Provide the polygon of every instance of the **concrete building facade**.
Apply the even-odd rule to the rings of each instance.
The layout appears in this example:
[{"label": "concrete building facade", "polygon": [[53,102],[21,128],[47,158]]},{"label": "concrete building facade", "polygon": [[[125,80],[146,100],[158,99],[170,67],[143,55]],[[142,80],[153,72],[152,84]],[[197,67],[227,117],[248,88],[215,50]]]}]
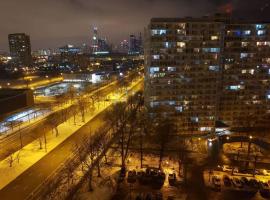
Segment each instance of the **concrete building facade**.
[{"label": "concrete building facade", "polygon": [[[262,118],[269,112],[270,85],[269,83],[270,55],[269,51],[270,47],[270,26],[266,23],[255,23],[235,21],[226,16],[218,15],[213,16],[198,18],[156,18],[152,19],[146,31],[145,38],[145,101],[147,106],[151,109],[165,109],[165,113],[176,117],[182,125],[183,131],[188,133],[192,132],[201,133],[214,131],[215,125],[218,120],[222,121],[230,126],[241,127],[252,126],[249,122],[252,116],[257,119]],[[258,123],[252,125],[257,127]]]}]

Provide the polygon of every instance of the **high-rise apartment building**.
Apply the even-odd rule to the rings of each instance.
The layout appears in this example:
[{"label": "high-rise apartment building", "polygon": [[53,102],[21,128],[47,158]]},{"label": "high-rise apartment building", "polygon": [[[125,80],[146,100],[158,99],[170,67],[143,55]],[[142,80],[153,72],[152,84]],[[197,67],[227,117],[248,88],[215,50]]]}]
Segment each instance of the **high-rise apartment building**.
[{"label": "high-rise apartment building", "polygon": [[220,15],[198,18],[153,18],[146,32],[145,47],[145,99],[146,105],[150,108],[165,109],[166,113],[176,117],[182,125],[183,132],[209,132],[214,131],[216,121],[220,120],[231,126],[236,127],[258,126],[258,123],[252,125],[249,123],[251,118],[261,119],[269,112],[270,92],[269,74],[270,58],[270,26],[266,23],[251,23],[239,21],[234,21],[227,17]]},{"label": "high-rise apartment building", "polygon": [[222,80],[222,92],[220,104],[220,115],[223,120],[234,127],[262,126],[266,125],[264,120],[270,112],[270,41],[270,23],[238,21],[232,21],[225,24],[223,61]]},{"label": "high-rise apartment building", "polygon": [[29,66],[32,64],[31,47],[30,41],[30,37],[24,33],[16,33],[14,34],[9,34],[8,37],[10,50],[10,54],[13,60],[13,63],[16,65],[25,66]]}]

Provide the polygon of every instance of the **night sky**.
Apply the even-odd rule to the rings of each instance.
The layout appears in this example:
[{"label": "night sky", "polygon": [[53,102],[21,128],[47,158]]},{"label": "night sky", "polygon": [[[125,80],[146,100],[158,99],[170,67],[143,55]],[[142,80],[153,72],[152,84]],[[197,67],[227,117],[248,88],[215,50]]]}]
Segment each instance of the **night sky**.
[{"label": "night sky", "polygon": [[40,48],[53,48],[61,46],[68,43],[75,44],[90,43],[91,29],[94,25],[98,26],[103,35],[109,40],[116,43],[123,39],[127,38],[130,33],[137,33],[142,31],[152,17],[170,17],[201,16],[223,10],[232,11],[234,16],[250,19],[262,19],[270,21],[270,5],[269,0],[174,0],[0,0],[0,50],[8,50],[8,44],[7,37],[8,33],[23,32],[30,34],[33,50]]}]

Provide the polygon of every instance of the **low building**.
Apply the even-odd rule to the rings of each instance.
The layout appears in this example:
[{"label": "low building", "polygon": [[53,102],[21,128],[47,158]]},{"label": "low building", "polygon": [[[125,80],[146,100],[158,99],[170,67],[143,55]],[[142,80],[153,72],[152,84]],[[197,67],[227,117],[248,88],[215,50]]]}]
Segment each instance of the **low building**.
[{"label": "low building", "polygon": [[29,89],[1,89],[0,92],[0,116],[3,116],[7,114],[12,113],[18,110],[33,106],[34,104],[34,102],[33,91]]}]

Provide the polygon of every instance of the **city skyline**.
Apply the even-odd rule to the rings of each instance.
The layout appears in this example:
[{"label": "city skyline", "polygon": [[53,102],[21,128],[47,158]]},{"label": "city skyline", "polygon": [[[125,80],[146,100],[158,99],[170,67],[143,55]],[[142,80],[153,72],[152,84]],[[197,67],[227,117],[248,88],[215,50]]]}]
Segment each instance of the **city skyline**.
[{"label": "city skyline", "polygon": [[[256,2],[251,0],[245,1],[210,0],[186,1],[177,1],[171,0],[166,2],[159,0],[141,0],[136,2],[119,0],[113,2],[113,4],[109,1],[104,0],[96,2],[81,0],[64,0],[56,2],[50,1],[41,2],[30,0],[23,2],[16,0],[3,2],[0,9],[0,19],[2,19],[2,24],[0,36],[0,49],[8,52],[8,46],[7,35],[11,33],[23,32],[30,35],[33,45],[33,50],[44,48],[55,48],[70,43],[77,45],[84,43],[90,44],[91,31],[94,26],[98,26],[103,33],[114,44],[118,43],[129,35],[134,33],[143,32],[143,28],[146,27],[148,20],[153,17],[172,17],[197,16],[210,14],[216,12],[225,11],[229,12],[232,11],[234,16],[239,16],[250,19],[260,19],[269,20],[270,16],[269,12],[269,5],[266,0]],[[7,20],[10,10],[17,14],[10,16]],[[251,17],[249,13],[253,13]]]}]

